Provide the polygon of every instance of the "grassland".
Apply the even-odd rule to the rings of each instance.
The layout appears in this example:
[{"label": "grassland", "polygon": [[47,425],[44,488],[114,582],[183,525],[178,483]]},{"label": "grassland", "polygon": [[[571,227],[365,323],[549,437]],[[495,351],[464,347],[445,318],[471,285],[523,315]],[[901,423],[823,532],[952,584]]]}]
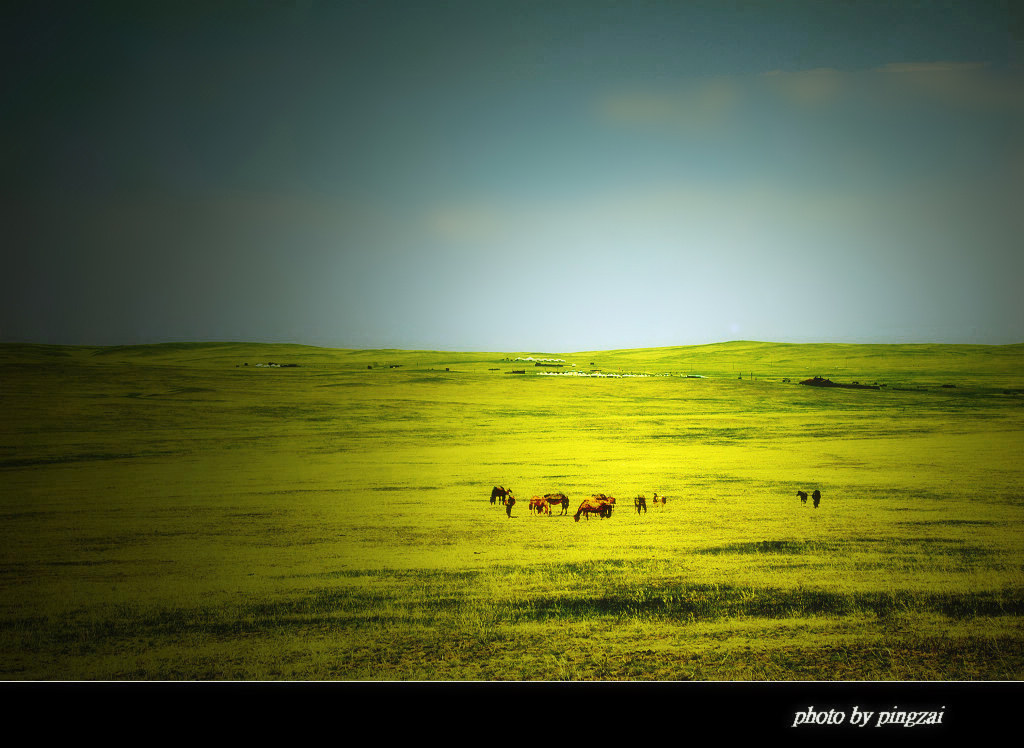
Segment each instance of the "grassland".
[{"label": "grassland", "polygon": [[[182,344],[113,348],[0,345],[0,678],[8,680],[178,679],[521,680],[1018,680],[1024,673],[1024,346],[794,345],[740,342],[706,346],[584,353],[351,351],[280,345]],[[597,491],[619,497],[619,508],[608,520],[532,516],[525,507],[530,496],[558,490],[577,502]],[[880,385],[878,390],[815,389],[796,382],[813,376]],[[511,487],[519,500],[510,517],[487,499],[495,484]],[[632,497],[656,492],[669,498],[665,507],[634,514]],[[588,378],[539,375],[565,370],[650,376]],[[513,360],[528,355],[566,359],[562,370]],[[796,490],[822,490],[821,507],[800,504]]]}]

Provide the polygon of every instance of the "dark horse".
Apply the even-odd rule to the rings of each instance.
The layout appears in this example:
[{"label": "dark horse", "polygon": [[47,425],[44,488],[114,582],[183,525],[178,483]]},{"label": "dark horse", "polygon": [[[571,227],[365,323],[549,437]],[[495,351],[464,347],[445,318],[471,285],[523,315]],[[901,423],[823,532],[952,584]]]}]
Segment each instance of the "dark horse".
[{"label": "dark horse", "polygon": [[553,493],[549,494],[546,494],[543,498],[547,500],[549,508],[559,505],[561,506],[561,510],[560,515],[564,515],[568,513],[569,503],[568,497],[563,493]]},{"label": "dark horse", "polygon": [[807,492],[802,491],[798,491],[797,494],[800,498],[802,504],[806,504],[808,496]]},{"label": "dark horse", "polygon": [[821,496],[820,491],[816,489],[812,494],[813,504],[814,508],[818,508],[820,502]]},{"label": "dark horse", "polygon": [[604,503],[604,511],[600,513],[601,518],[610,517],[613,509],[615,508],[616,498],[602,493],[592,495],[592,498]]},{"label": "dark horse", "polygon": [[634,503],[637,513],[637,514],[641,514],[641,509],[645,514],[647,511],[646,496],[640,495],[635,498]]},{"label": "dark horse", "polygon": [[512,491],[501,486],[497,486],[492,489],[490,497],[490,502],[493,506],[496,502],[506,505],[507,499],[512,497]]}]

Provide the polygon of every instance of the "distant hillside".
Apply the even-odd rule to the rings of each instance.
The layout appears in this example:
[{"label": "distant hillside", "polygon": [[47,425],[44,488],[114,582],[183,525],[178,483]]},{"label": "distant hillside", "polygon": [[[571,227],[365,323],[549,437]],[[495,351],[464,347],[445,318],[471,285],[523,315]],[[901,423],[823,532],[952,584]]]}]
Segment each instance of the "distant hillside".
[{"label": "distant hillside", "polygon": [[802,344],[747,341],[735,341],[705,345],[574,353],[573,358],[584,358],[606,367],[641,366],[653,369],[675,368],[683,364],[687,373],[763,377],[798,377],[829,376],[838,381],[844,381],[925,375],[940,378],[984,375],[1011,376],[1024,375],[1024,344],[994,346],[959,344]]},{"label": "distant hillside", "polygon": [[[492,375],[518,370],[531,374],[567,372],[640,373],[768,381],[800,381],[819,376],[837,382],[938,385],[967,380],[999,386],[1024,387],[1024,344],[998,346],[950,344],[802,344],[743,341],[701,345],[566,353],[538,351],[502,352],[455,352],[384,349],[350,350],[301,345],[230,342],[176,343],[109,347],[0,344],[0,364],[139,365],[239,368],[272,362],[312,368],[342,370],[443,371]],[[558,359],[563,364],[540,366],[528,359]]]}]

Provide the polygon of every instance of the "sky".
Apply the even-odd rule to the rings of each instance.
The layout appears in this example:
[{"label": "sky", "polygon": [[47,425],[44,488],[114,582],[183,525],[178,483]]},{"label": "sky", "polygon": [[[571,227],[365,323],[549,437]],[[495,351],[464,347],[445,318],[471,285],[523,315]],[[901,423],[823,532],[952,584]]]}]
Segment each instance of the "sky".
[{"label": "sky", "polygon": [[288,342],[330,347],[562,352],[755,340],[789,342],[1024,343],[1024,18],[1013,2],[794,1],[439,0],[55,3],[7,2],[2,12],[3,96],[0,102],[0,204],[6,257],[0,280],[0,342],[105,345],[190,341]]}]

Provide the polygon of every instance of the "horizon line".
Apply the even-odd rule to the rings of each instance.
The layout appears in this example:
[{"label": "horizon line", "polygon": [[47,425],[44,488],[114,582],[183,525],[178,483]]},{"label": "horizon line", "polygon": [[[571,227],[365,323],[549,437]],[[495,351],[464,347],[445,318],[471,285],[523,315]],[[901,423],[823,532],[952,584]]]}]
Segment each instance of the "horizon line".
[{"label": "horizon line", "polygon": [[183,345],[198,346],[291,346],[344,351],[389,351],[456,353],[547,353],[574,354],[703,347],[721,345],[745,344],[810,346],[815,345],[884,346],[952,346],[1007,347],[1024,345],[1024,340],[1011,343],[991,343],[935,341],[899,342],[895,341],[881,342],[812,340],[799,342],[745,339],[736,339],[702,343],[683,343],[663,345],[643,345],[631,347],[595,348],[568,350],[545,349],[477,348],[455,348],[403,347],[386,345],[363,347],[324,345],[295,342],[238,340],[170,340],[141,343],[119,343],[105,344],[83,343],[46,343],[20,340],[0,340],[0,346],[29,346],[63,348],[93,348],[104,349]]}]

